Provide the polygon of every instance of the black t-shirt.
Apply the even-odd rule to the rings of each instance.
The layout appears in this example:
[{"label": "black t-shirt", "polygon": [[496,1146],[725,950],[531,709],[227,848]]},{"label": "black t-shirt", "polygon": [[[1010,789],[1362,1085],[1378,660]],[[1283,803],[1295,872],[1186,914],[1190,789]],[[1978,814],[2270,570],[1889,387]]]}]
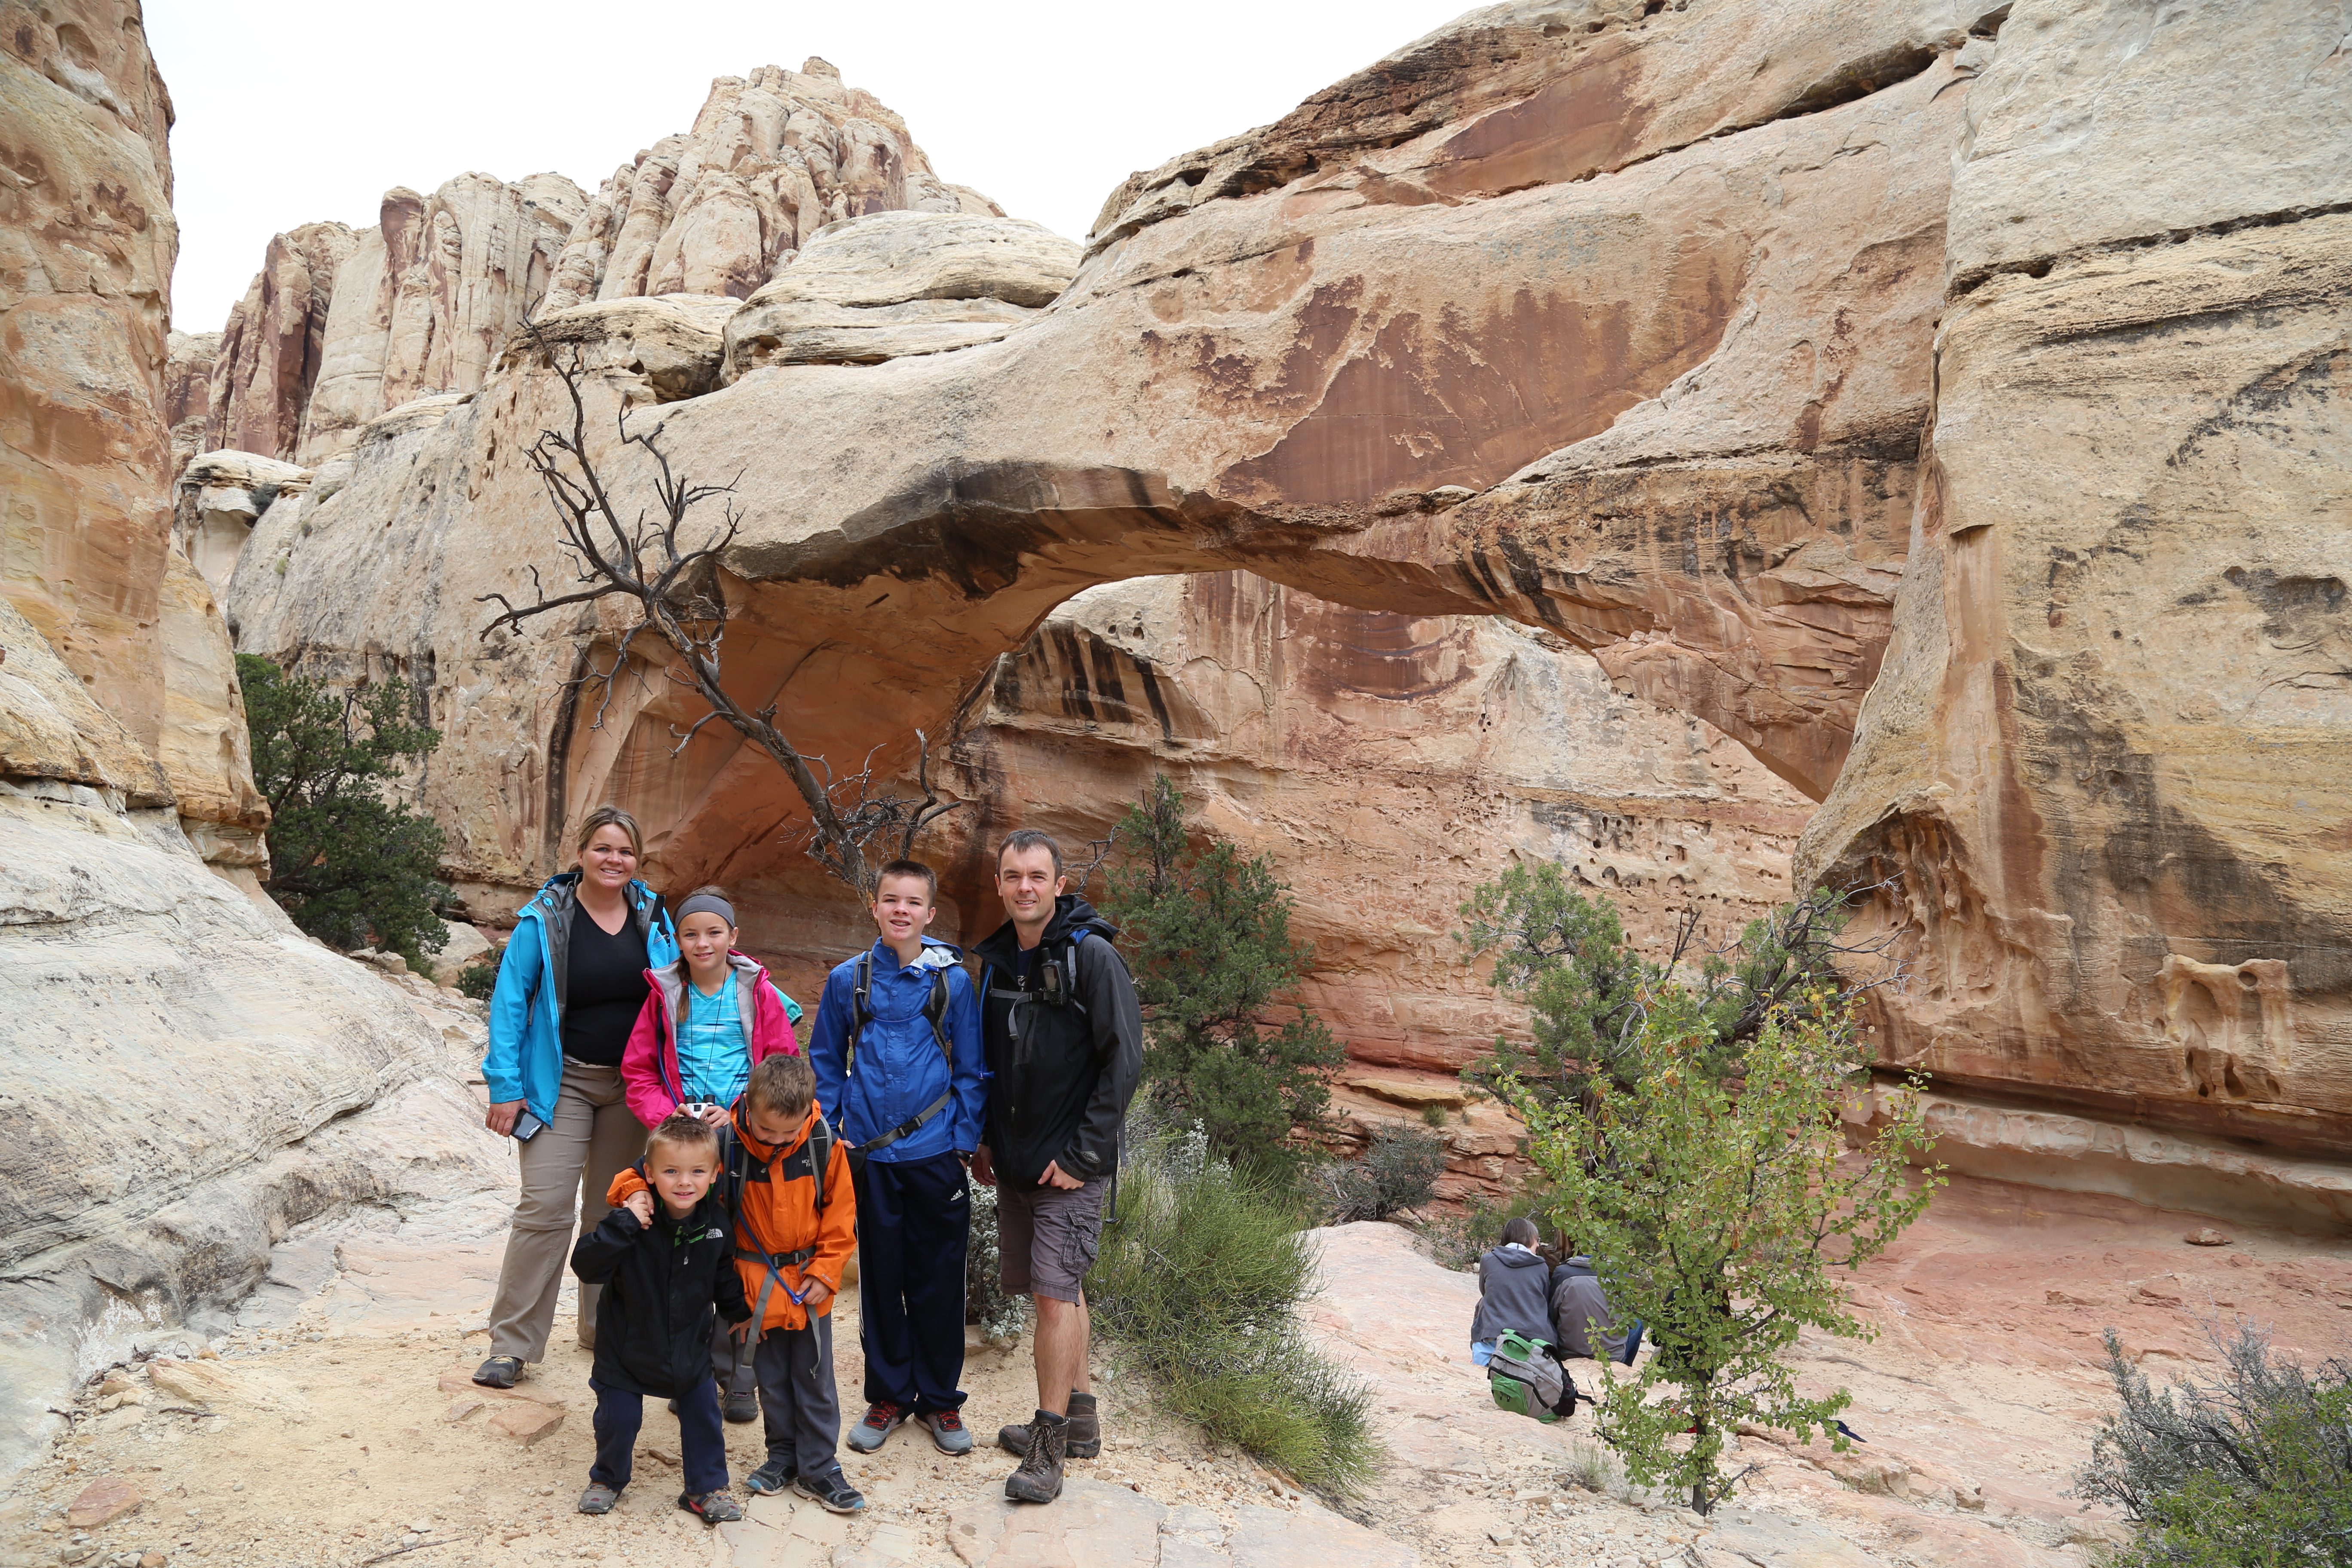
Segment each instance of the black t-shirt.
[{"label": "black t-shirt", "polygon": [[583,907],[576,907],[570,937],[565,1002],[562,1025],[562,1054],[576,1060],[600,1066],[618,1067],[649,988],[644,973],[649,963],[646,941],[633,914],[625,918],[618,934],[607,934]]}]

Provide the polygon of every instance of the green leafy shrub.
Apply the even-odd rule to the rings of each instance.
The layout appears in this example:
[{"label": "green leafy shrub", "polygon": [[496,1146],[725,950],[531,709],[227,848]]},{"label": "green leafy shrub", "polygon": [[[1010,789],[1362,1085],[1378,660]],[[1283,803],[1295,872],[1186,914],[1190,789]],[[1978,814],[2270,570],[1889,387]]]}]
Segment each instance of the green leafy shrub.
[{"label": "green leafy shrub", "polygon": [[1534,867],[1513,866],[1459,907],[1466,929],[1456,935],[1473,959],[1492,954],[1490,984],[1524,1000],[1530,1011],[1531,1043],[1497,1037],[1490,1053],[1464,1070],[1464,1079],[1493,1091],[1507,1076],[1547,1104],[1580,1099],[1600,1078],[1630,1089],[1649,996],[1668,981],[1696,1001],[1699,1016],[1693,1039],[1705,1045],[1708,1070],[1728,1071],[1770,1016],[1794,1017],[1829,1011],[1894,973],[1848,980],[1836,960],[1859,975],[1866,966],[1853,961],[1882,954],[1887,940],[1842,944],[1847,895],[1823,888],[1748,925],[1738,942],[1717,952],[1697,949],[1696,926],[1685,918],[1665,958],[1654,962],[1636,953],[1611,899],[1588,899],[1570,887],[1559,864]]},{"label": "green leafy shrub", "polygon": [[1422,1106],[1421,1118],[1427,1126],[1436,1129],[1441,1129],[1446,1126],[1449,1119],[1445,1107],[1433,1101]]},{"label": "green leafy shrub", "polygon": [[492,952],[460,969],[456,986],[463,995],[478,1000],[487,1001],[494,992],[499,969],[500,954]]},{"label": "green leafy shrub", "polygon": [[1378,1463],[1379,1448],[1369,1426],[1370,1392],[1312,1347],[1294,1312],[1316,1286],[1316,1267],[1293,1208],[1276,1185],[1216,1156],[1203,1130],[1136,1146],[1120,1180],[1118,1220],[1107,1227],[1087,1291],[1093,1319],[1160,1386],[1169,1407],[1307,1486],[1334,1496],[1359,1490]]},{"label": "green leafy shrub", "polygon": [[1326,1225],[1383,1219],[1401,1211],[1418,1208],[1431,1201],[1435,1182],[1444,1170],[1446,1141],[1402,1125],[1376,1128],[1364,1153],[1355,1161],[1329,1161],[1320,1171]]},{"label": "green leafy shrub", "polygon": [[[1345,1059],[1344,1048],[1312,1013],[1288,997],[1309,965],[1310,950],[1290,939],[1291,898],[1265,856],[1244,860],[1230,842],[1209,835],[1196,850],[1188,845],[1181,794],[1161,774],[1122,820],[1116,837],[1129,858],[1108,868],[1102,908],[1133,943],[1132,972],[1146,1016],[1145,1077],[1167,1100],[1171,1114],[1202,1128],[1213,1147],[1226,1158],[1287,1177],[1307,1158],[1292,1135],[1323,1124],[1332,1074]],[[1276,1025],[1266,1020],[1276,1011],[1290,1015]]]},{"label": "green leafy shrub", "polygon": [[371,945],[400,954],[415,972],[429,970],[424,955],[445,945],[448,931],[436,912],[449,892],[436,878],[445,836],[431,816],[384,797],[386,784],[438,747],[440,733],[409,720],[414,692],[396,678],[337,696],[317,681],[284,674],[266,659],[239,654],[236,663],[250,735],[253,774],[273,814],[266,834],[272,872],[264,888],[301,930],[346,951]]},{"label": "green leafy shrub", "polygon": [[2075,1477],[2075,1496],[2119,1504],[2141,1530],[2116,1561],[2125,1568],[2286,1568],[2293,1564],[2352,1564],[2352,1362],[2335,1357],[2308,1373],[2291,1356],[2273,1354],[2268,1333],[2242,1319],[2232,1338],[2207,1331],[2222,1363],[2221,1380],[2209,1387],[2185,1379],[2158,1395],[2127,1359],[2113,1328],[2105,1333],[2108,1369],[2121,1408],[2102,1422],[2090,1463]]},{"label": "green leafy shrub", "polygon": [[1923,1110],[1916,1091],[1886,1097],[1887,1120],[1850,1160],[1835,1108],[1869,1058],[1842,1011],[1820,1004],[1795,1016],[1770,1016],[1744,1054],[1745,1079],[1735,1083],[1717,1069],[1718,1041],[1703,995],[1664,981],[1645,986],[1643,1026],[1622,1045],[1625,1088],[1613,1074],[1592,1080],[1583,1105],[1557,1105],[1505,1079],[1504,1089],[1528,1122],[1530,1157],[1553,1184],[1548,1212],[1594,1260],[1609,1299],[1622,1315],[1643,1320],[1658,1350],[1633,1380],[1603,1382],[1597,1426],[1637,1482],[1686,1489],[1692,1508],[1706,1514],[1730,1491],[1718,1463],[1740,1422],[1831,1435],[1848,1393],[1802,1397],[1784,1357],[1807,1325],[1845,1338],[1869,1338],[1833,1274],[1874,1258],[1927,1208],[1937,1174],[1915,1184],[1906,1157],[1927,1145]]}]

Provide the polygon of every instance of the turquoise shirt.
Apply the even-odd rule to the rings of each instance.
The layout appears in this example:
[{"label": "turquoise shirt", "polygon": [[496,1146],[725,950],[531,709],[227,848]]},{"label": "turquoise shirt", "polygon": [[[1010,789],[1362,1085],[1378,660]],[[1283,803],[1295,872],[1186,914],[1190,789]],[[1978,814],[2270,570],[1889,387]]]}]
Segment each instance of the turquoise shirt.
[{"label": "turquoise shirt", "polygon": [[690,982],[687,984],[688,1017],[678,1031],[677,1051],[680,1079],[689,1100],[726,1106],[732,1105],[746,1086],[751,1068],[750,1043],[743,1031],[735,973],[730,970],[717,994],[707,995]]}]

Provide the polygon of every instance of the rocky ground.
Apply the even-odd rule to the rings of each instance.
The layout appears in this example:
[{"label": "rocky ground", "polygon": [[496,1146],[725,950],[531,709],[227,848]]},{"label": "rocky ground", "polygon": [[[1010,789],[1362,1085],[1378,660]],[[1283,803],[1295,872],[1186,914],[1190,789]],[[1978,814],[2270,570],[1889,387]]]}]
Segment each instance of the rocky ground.
[{"label": "rocky ground", "polygon": [[[1706,1521],[1626,1484],[1583,1415],[1545,1427],[1494,1408],[1462,1355],[1475,1281],[1433,1266],[1396,1226],[1360,1224],[1319,1233],[1327,1288],[1311,1318],[1328,1346],[1372,1382],[1391,1461],[1370,1494],[1332,1509],[1151,1409],[1145,1390],[1110,1364],[1102,1381],[1109,1441],[1054,1509],[1010,1510],[998,1490],[1011,1460],[987,1448],[954,1460],[905,1432],[876,1457],[845,1458],[871,1507],[852,1522],[800,1501],[757,1500],[748,1521],[712,1531],[677,1510],[676,1426],[649,1409],[636,1482],[609,1519],[572,1512],[590,1457],[585,1352],[563,1342],[511,1397],[471,1387],[504,1213],[495,1194],[455,1198],[437,1210],[350,1221],[289,1238],[235,1331],[108,1372],[79,1392],[68,1434],[0,1500],[0,1563],[341,1568],[509,1568],[587,1562],[706,1568],[888,1567],[891,1563],[1235,1565],[1323,1563],[1728,1568],[2074,1568],[2120,1527],[2062,1496],[2107,1399],[2096,1334],[2110,1322],[2150,1371],[2192,1368],[2205,1358],[2198,1314],[2242,1312],[2276,1324],[2279,1340],[2316,1354],[2339,1350],[2352,1327],[2352,1263],[2333,1245],[2237,1228],[2225,1247],[2185,1243],[2206,1222],[2112,1201],[1964,1181],[1859,1286],[1859,1302],[1882,1332],[1870,1343],[1807,1339],[1800,1352],[1806,1383],[1853,1388],[1851,1423],[1867,1441],[1843,1456],[1746,1436],[1738,1462],[1754,1467],[1741,1498]],[[1026,1345],[973,1351],[968,1380],[971,1425],[984,1436],[1031,1405]],[[839,1321],[839,1378],[854,1395],[860,1374],[853,1290]],[[755,1428],[730,1428],[730,1465],[739,1479],[760,1458]]]}]

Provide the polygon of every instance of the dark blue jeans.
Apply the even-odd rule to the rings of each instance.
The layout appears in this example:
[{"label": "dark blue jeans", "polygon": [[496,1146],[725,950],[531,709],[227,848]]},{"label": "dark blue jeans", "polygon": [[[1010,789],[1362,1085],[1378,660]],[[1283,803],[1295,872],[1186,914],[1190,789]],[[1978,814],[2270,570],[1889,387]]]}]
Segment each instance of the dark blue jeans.
[{"label": "dark blue jeans", "polygon": [[[684,1491],[692,1496],[725,1489],[729,1487],[723,1424],[714,1382],[707,1378],[677,1398]],[[618,1490],[625,1488],[632,1478],[634,1448],[642,1426],[644,1395],[603,1384],[592,1378],[589,1384],[598,1398],[592,1421],[597,1453],[589,1478]]]},{"label": "dark blue jeans", "polygon": [[959,1386],[963,1365],[966,1259],[970,1227],[969,1185],[961,1163],[951,1151],[925,1160],[899,1163],[865,1159],[856,1181],[861,1336],[866,1364],[863,1394],[869,1404],[887,1400],[918,1411],[958,1410],[966,1397]]}]

